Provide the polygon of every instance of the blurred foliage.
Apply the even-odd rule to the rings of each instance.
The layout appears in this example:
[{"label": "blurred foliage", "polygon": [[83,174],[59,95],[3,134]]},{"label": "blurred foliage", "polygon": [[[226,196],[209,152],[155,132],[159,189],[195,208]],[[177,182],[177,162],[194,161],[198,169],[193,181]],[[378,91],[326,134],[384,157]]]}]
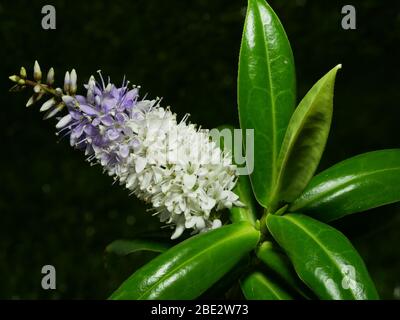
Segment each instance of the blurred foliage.
[{"label": "blurred foliage", "polygon": [[[132,238],[138,234],[159,231],[160,223],[145,211],[146,207],[120,186],[111,186],[112,179],[102,174],[98,166],[89,166],[78,151],[72,150],[65,139],[58,143],[53,122],[43,122],[36,106],[27,110],[24,106],[29,95],[8,93],[8,75],[16,72],[22,64],[32,70],[33,60],[38,58],[43,69],[55,66],[57,79],[60,83],[67,68],[77,67],[79,80],[83,83],[100,68],[117,83],[125,75],[133,83],[142,85],[142,95],[148,92],[151,97],[160,96],[181,116],[188,112],[194,122],[210,128],[226,123],[237,124],[236,99],[237,61],[246,4],[245,0],[181,0],[85,1],[72,4],[67,0],[51,1],[57,11],[57,30],[41,30],[41,9],[48,1],[1,0],[0,5],[0,89],[0,112],[3,123],[0,133],[2,149],[0,179],[0,298],[25,299],[45,298],[100,299],[107,297],[130,272],[149,259],[153,254],[136,254],[123,258],[105,256],[104,247],[117,238]],[[282,20],[292,44],[297,67],[299,100],[321,75],[338,63],[344,63],[336,85],[334,123],[321,169],[358,153],[384,148],[399,147],[400,84],[400,6],[399,2],[377,0],[351,1],[357,10],[357,30],[346,31],[341,28],[341,8],[348,2],[308,0],[275,1],[271,3]],[[400,205],[392,205],[346,218],[336,223],[337,227],[348,235],[362,255],[383,298],[400,298]],[[41,290],[41,267],[46,264],[55,265],[57,272],[57,291]]]}]

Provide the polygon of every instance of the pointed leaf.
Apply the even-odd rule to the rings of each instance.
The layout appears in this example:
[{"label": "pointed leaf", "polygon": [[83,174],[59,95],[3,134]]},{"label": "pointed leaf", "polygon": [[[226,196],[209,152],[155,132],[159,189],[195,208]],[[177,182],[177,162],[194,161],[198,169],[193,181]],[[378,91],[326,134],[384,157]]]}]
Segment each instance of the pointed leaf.
[{"label": "pointed leaf", "polygon": [[[254,129],[254,170],[251,176],[252,187],[259,203],[264,206],[268,206],[271,189],[275,179],[276,163],[284,134],[295,105],[295,75],[293,55],[285,32],[278,18],[269,5],[263,0],[249,0],[240,53],[238,81],[238,100],[240,124],[242,129]],[[245,130],[242,135],[245,141]]]},{"label": "pointed leaf", "polygon": [[275,239],[286,252],[293,264],[298,275],[315,294],[322,299],[349,300],[379,299],[377,292],[362,259],[347,238],[339,231],[323,223],[301,214],[288,214],[281,216],[269,214],[267,218],[267,227]]},{"label": "pointed leaf", "polygon": [[215,230],[192,237],[182,242],[160,255],[137,271],[130,277],[114,292],[110,298],[115,300],[126,299],[140,300],[149,299],[193,299],[198,297],[215,283],[244,257],[250,251],[255,247],[259,239],[259,232],[248,223],[243,222],[225,226]]},{"label": "pointed leaf", "polygon": [[279,156],[278,163],[278,173],[277,182],[275,187],[270,211],[273,211],[286,203],[292,202],[296,197],[300,195],[312,177],[318,165],[327,141],[331,123],[333,106],[333,91],[336,74],[341,65],[338,65],[329,72],[313,86],[300,103],[293,115],[290,121]]},{"label": "pointed leaf", "polygon": [[380,206],[400,201],[400,149],[393,149],[391,150],[383,150],[365,153],[343,161],[324,171],[313,178],[301,196],[290,206],[289,210],[305,213],[323,221],[331,221],[346,215],[366,210]]},{"label": "pointed leaf", "polygon": [[244,295],[247,300],[291,300],[293,299],[279,284],[272,280],[268,278],[260,272],[255,271],[242,278],[240,282],[242,291]]}]

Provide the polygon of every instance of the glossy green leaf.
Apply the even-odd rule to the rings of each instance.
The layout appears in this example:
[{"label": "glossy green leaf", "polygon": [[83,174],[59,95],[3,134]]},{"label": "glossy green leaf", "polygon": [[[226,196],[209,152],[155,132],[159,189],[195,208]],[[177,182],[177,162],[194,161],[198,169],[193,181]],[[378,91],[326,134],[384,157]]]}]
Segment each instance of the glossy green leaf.
[{"label": "glossy green leaf", "polygon": [[304,283],[321,299],[350,300],[379,299],[378,295],[362,259],[347,238],[339,231],[310,217],[299,214],[288,214],[281,216],[269,214],[267,218],[267,227],[275,239],[288,255],[294,266],[297,273]]},{"label": "glossy green leaf", "polygon": [[247,300],[293,300],[292,296],[283,289],[279,284],[272,280],[268,278],[263,274],[261,272],[255,271],[246,276],[241,279],[240,283],[242,291],[244,295]]},{"label": "glossy green leaf", "polygon": [[331,123],[333,106],[333,93],[336,74],[341,65],[338,65],[330,71],[313,86],[300,103],[293,115],[291,119],[283,142],[278,161],[278,173],[276,185],[274,189],[272,202],[270,210],[271,212],[283,205],[291,202],[299,196],[315,173],[327,141]]},{"label": "glossy green leaf", "polygon": [[290,206],[289,210],[305,213],[323,221],[331,221],[346,215],[366,210],[394,202],[400,201],[400,149],[392,149],[390,150],[383,150],[365,153],[343,161],[322,172],[313,178],[301,196]]},{"label": "glossy green leaf", "polygon": [[238,195],[240,200],[245,206],[241,207],[233,206],[230,210],[230,215],[232,222],[247,221],[254,225],[256,220],[256,204],[254,203],[254,199],[250,182],[248,176],[241,175],[243,176],[239,176],[237,183],[233,191]]},{"label": "glossy green leaf", "polygon": [[131,240],[119,239],[121,240],[116,240],[111,243],[106,247],[105,251],[108,253],[112,253],[123,256],[128,255],[135,252],[142,251],[163,252],[170,248],[171,244],[164,242],[157,241],[145,239],[135,239]]},{"label": "glossy green leaf", "polygon": [[[230,210],[230,218],[232,222],[236,222],[247,221],[254,225],[256,220],[256,205],[250,181],[248,175],[240,175],[238,180],[233,192],[239,196],[239,200],[245,205],[243,207],[233,206]],[[234,135],[233,130],[234,130],[233,126],[226,125],[218,127],[219,133],[220,131],[219,142],[220,148],[226,153],[234,154],[234,150],[233,139]],[[229,143],[225,143],[225,139],[230,139]],[[235,158],[232,158],[233,163]],[[230,130],[226,132],[224,130]]]},{"label": "glossy green leaf", "polygon": [[[238,100],[240,124],[242,129],[254,129],[254,170],[251,176],[252,187],[259,203],[264,206],[268,206],[271,188],[275,180],[276,163],[281,144],[291,115],[295,106],[295,73],[293,56],[290,45],[284,30],[278,18],[269,5],[263,0],[249,0],[240,53],[238,80]],[[245,130],[242,135],[245,137]]]},{"label": "glossy green leaf", "polygon": [[295,290],[305,298],[310,299],[310,295],[301,280],[298,277],[294,269],[292,264],[287,256],[275,245],[269,241],[265,241],[262,245],[258,247],[256,253],[258,258],[271,270],[275,273],[283,280]]},{"label": "glossy green leaf", "polygon": [[244,257],[250,251],[255,247],[259,239],[259,232],[248,223],[243,222],[225,226],[206,233],[194,236],[182,242],[160,255],[137,271],[122,284],[112,295],[109,299],[130,299],[134,300],[153,299],[193,299],[198,297],[215,283]]}]

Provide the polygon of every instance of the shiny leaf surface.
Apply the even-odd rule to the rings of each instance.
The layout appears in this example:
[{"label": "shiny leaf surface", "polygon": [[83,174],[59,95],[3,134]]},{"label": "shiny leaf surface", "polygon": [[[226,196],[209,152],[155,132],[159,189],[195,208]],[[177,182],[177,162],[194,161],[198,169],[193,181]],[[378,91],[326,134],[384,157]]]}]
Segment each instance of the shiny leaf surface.
[{"label": "shiny leaf surface", "polygon": [[288,255],[293,264],[298,275],[307,286],[321,299],[329,299],[340,300],[344,299],[355,300],[378,299],[378,295],[362,259],[347,238],[339,231],[323,223],[301,214],[288,214],[281,216],[269,214],[267,218],[267,227],[275,239]]},{"label": "shiny leaf surface", "polygon": [[333,106],[333,91],[336,74],[341,65],[338,65],[330,71],[313,86],[300,103],[293,115],[291,119],[283,142],[278,161],[278,175],[276,184],[273,195],[271,212],[283,205],[291,202],[301,194],[316,170],[325,147],[329,132],[331,123]]},{"label": "shiny leaf surface", "polygon": [[365,153],[343,161],[322,172],[313,178],[301,196],[293,202],[288,210],[305,213],[312,216],[321,221],[331,221],[346,215],[366,210],[380,206],[400,201],[400,149],[393,149],[389,150],[383,150]]},{"label": "shiny leaf surface", "polygon": [[280,277],[284,281],[305,298],[309,299],[310,297],[308,290],[301,281],[298,277],[288,257],[275,245],[269,241],[265,241],[262,245],[258,247],[256,252],[257,256],[266,266]]},{"label": "shiny leaf surface", "polygon": [[259,232],[253,228],[251,224],[242,222],[225,226],[206,233],[194,236],[182,242],[160,255],[137,271],[122,284],[112,295],[109,299],[131,299],[135,300],[152,299],[193,299],[198,297],[215,283],[244,257],[250,251],[255,247],[259,239]]},{"label": "shiny leaf surface", "polygon": [[263,0],[249,0],[240,53],[238,81],[238,100],[240,124],[242,129],[254,129],[254,170],[251,176],[252,187],[259,203],[264,206],[268,206],[271,189],[275,179],[276,163],[281,144],[291,115],[295,106],[295,71],[292,51],[285,32],[278,18],[270,6]]},{"label": "shiny leaf surface", "polygon": [[290,294],[289,294],[274,281],[268,278],[260,272],[256,271],[242,278],[240,282],[242,291],[244,295],[247,300],[291,300],[293,299]]}]

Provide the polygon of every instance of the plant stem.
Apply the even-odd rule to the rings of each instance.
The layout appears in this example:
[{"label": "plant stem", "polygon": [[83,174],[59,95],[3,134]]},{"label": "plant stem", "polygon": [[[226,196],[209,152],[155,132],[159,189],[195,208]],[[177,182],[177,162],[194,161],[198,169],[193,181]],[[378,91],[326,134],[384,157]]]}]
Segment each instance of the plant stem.
[{"label": "plant stem", "polygon": [[27,80],[24,80],[26,86],[27,85],[34,87],[37,85],[39,85],[43,91],[44,91],[49,94],[59,97],[60,97],[60,93],[54,89],[45,84],[43,84],[33,81],[29,80],[25,79]]}]

